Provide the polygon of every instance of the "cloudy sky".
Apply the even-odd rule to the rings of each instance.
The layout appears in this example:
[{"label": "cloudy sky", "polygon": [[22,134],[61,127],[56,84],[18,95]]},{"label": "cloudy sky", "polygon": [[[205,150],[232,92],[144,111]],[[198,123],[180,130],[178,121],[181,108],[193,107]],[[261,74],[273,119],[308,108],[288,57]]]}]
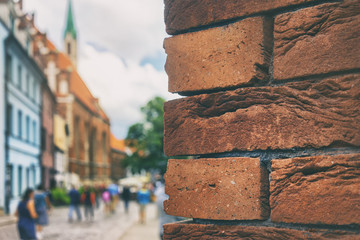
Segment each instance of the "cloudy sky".
[{"label": "cloudy sky", "polygon": [[[159,95],[168,100],[177,96],[167,93],[167,77],[163,67],[166,57],[162,46],[163,40],[166,36],[163,18],[163,0],[72,0],[78,36],[79,56],[78,70],[95,97],[99,97],[102,106],[111,119],[112,130],[117,137],[121,138],[125,137],[129,126],[141,120],[140,107],[153,97]],[[50,38],[61,51],[63,47],[63,36],[68,0],[24,0],[25,12],[36,12],[36,23],[42,32],[46,32]]]}]

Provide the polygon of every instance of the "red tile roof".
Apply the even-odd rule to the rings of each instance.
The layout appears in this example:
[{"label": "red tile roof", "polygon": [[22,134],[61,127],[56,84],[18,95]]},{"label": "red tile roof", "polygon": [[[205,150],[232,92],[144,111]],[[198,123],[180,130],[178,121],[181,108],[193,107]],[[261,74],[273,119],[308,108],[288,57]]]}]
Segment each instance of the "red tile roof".
[{"label": "red tile roof", "polygon": [[70,71],[70,92],[74,94],[77,99],[85,105],[88,109],[102,118],[107,121],[109,121],[108,117],[99,104],[98,99],[94,97],[77,71],[71,60],[63,53],[58,51],[52,42],[47,38],[47,46],[50,51],[58,52],[57,57],[57,61],[56,66],[61,70]]},{"label": "red tile roof", "polygon": [[112,149],[119,150],[117,151],[125,152],[125,142],[124,140],[120,140],[118,139],[111,133],[110,145]]}]

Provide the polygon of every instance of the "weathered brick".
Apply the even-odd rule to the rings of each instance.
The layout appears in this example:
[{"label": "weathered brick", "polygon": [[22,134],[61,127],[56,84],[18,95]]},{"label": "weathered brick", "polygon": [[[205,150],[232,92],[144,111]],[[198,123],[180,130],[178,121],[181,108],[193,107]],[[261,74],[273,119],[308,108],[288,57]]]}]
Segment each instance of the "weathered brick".
[{"label": "weathered brick", "polygon": [[314,2],[314,0],[254,0],[250,1],[244,0],[172,0],[165,0],[165,14],[166,31],[170,34],[175,34],[193,28],[225,21],[226,20],[247,16],[251,14],[262,12],[309,2]]},{"label": "weathered brick", "polygon": [[270,41],[265,41],[267,35],[272,34],[267,32],[273,29],[267,26],[267,22],[261,17],[251,18],[222,27],[218,27],[197,32],[180,35],[165,39],[164,45],[167,55],[167,60],[165,66],[169,79],[169,92],[181,92],[205,90],[247,85],[267,80],[267,75],[266,70],[269,64],[269,56],[268,52]]},{"label": "weathered brick", "polygon": [[306,239],[307,240],[311,239],[313,240],[317,239],[321,240],[330,239],[355,240],[360,239],[360,234],[357,232],[344,231],[340,230],[316,229],[300,229],[302,230],[270,227],[256,226],[223,225],[196,224],[189,222],[168,224],[164,225],[164,240],[185,240],[189,239],[194,240],[213,240],[218,239],[237,240],[241,239],[262,240],[264,239],[273,240]]},{"label": "weathered brick", "polygon": [[360,146],[360,74],[352,74],[344,76],[330,78],[320,81],[307,81],[290,83],[284,86],[272,87],[245,88],[231,91],[199,95],[171,101],[165,104],[165,130],[164,149],[167,156],[184,155],[193,155],[224,152],[275,149],[290,149],[296,147],[303,148],[308,147],[319,148],[329,146]]},{"label": "weathered brick", "polygon": [[356,0],[349,0],[344,2],[330,3],[316,6],[299,10],[295,12],[287,13],[280,15],[275,18],[274,29],[274,76],[275,80],[282,80],[286,79],[346,70],[360,68],[360,63],[359,59],[360,53],[360,1]]},{"label": "weathered brick", "polygon": [[276,222],[315,224],[335,224],[339,225],[354,224],[360,224],[360,154],[349,154],[347,155],[306,157],[302,158],[272,160],[271,187],[271,220]]},{"label": "weathered brick", "polygon": [[165,212],[170,215],[193,218],[227,220],[243,220],[266,219],[269,217],[268,197],[269,197],[268,173],[265,167],[260,163],[260,159],[256,158],[222,158],[220,159],[177,159],[169,160],[167,172],[165,176],[166,186],[166,192],[169,196],[169,200],[165,201],[164,206]]}]

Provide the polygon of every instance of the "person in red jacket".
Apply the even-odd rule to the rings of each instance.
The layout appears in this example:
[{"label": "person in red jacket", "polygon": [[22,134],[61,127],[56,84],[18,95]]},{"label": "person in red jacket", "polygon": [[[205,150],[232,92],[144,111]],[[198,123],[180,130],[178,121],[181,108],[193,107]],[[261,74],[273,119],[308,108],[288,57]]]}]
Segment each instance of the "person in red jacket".
[{"label": "person in red jacket", "polygon": [[[94,209],[96,202],[95,195],[94,191],[93,193],[88,186],[84,186],[84,191],[81,197],[81,201],[84,205],[84,212],[85,218],[88,222],[88,220],[93,221],[94,217]],[[90,218],[89,216],[90,214]]]}]

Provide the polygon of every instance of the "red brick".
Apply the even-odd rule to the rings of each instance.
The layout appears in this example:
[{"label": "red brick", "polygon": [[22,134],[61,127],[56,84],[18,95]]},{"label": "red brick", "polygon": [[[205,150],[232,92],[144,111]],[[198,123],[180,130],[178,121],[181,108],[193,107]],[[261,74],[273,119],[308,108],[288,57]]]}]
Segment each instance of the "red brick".
[{"label": "red brick", "polygon": [[296,147],[302,148],[309,147],[318,148],[330,146],[360,146],[360,113],[359,109],[360,81],[360,74],[329,78],[322,81],[308,81],[291,83],[284,86],[272,87],[245,88],[231,91],[199,95],[171,101],[166,103],[164,116],[165,126],[164,150],[168,156],[185,155],[192,155],[227,152],[240,150],[245,151],[275,149],[290,149]]},{"label": "red brick", "polygon": [[265,41],[266,36],[272,33],[272,28],[266,26],[264,18],[259,17],[251,18],[222,27],[213,28],[199,32],[185,34],[165,39],[164,45],[167,55],[167,59],[165,68],[169,78],[169,92],[183,92],[205,90],[247,85],[267,80],[267,74],[266,70],[269,64],[268,50],[270,41]]},{"label": "red brick", "polygon": [[223,1],[215,0],[165,0],[165,15],[166,31],[170,34],[175,34],[189,29],[221,22],[232,19],[250,15],[251,14],[263,12],[276,9],[314,1],[315,0],[254,0],[250,1],[244,0],[221,0]]},{"label": "red brick", "polygon": [[356,0],[350,0],[348,1],[325,4],[303,9],[295,12],[287,13],[280,15],[275,18],[274,33],[274,76],[275,80],[281,80],[312,75],[360,68],[360,63],[359,59],[360,53],[360,1]]},{"label": "red brick", "polygon": [[347,155],[306,157],[302,158],[272,160],[271,187],[271,220],[276,222],[315,224],[335,224],[339,225],[354,224],[360,224],[360,154],[349,154]]},{"label": "red brick", "polygon": [[266,168],[260,164],[260,159],[256,158],[223,158],[219,159],[177,159],[169,160],[167,172],[165,176],[166,186],[166,192],[169,196],[169,200],[165,201],[164,206],[165,212],[170,215],[193,218],[227,220],[243,220],[266,219],[269,217],[268,195],[269,180]]},{"label": "red brick", "polygon": [[321,240],[330,239],[355,240],[360,239],[360,234],[356,232],[352,232],[339,230],[317,229],[293,229],[257,226],[221,225],[210,225],[196,224],[188,222],[183,222],[164,225],[164,240],[213,240],[218,239],[237,240],[241,239],[262,240],[266,239],[269,240],[277,240],[302,239],[307,240],[311,239],[313,240],[317,239]]}]

